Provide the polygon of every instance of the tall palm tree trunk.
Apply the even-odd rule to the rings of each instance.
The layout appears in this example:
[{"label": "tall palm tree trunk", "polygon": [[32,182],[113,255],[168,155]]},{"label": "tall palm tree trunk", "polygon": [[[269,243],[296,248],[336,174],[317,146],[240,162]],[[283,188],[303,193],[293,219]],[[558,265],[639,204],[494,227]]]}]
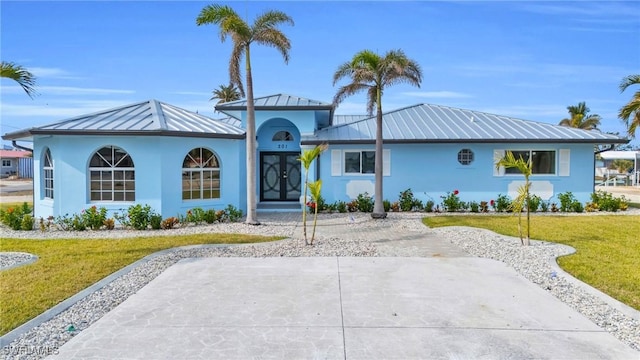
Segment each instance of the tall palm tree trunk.
[{"label": "tall palm tree trunk", "polygon": [[374,208],[371,217],[377,219],[386,218],[387,214],[384,210],[383,199],[383,154],[382,117],[381,94],[379,89],[378,91],[377,111],[376,122],[375,159],[374,157],[375,165],[374,171],[375,173],[375,181]]},{"label": "tall palm tree trunk", "polygon": [[260,223],[257,218],[256,209],[256,148],[255,143],[256,139],[255,118],[252,77],[250,59],[250,48],[247,44],[246,51],[246,66],[247,110],[246,155],[247,183],[247,211],[246,224],[259,225]]}]

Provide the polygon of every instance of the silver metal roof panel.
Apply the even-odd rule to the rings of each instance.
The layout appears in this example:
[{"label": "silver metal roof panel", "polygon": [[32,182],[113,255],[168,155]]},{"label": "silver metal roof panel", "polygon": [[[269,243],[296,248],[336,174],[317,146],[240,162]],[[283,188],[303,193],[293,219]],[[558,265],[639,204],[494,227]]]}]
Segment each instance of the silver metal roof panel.
[{"label": "silver metal roof panel", "polygon": [[[383,139],[387,142],[511,142],[516,141],[539,142],[615,143],[625,143],[629,140],[613,135],[602,133],[596,130],[590,131],[550,124],[519,119],[476,111],[429,104],[422,104],[396,110],[383,114]],[[347,122],[317,131],[315,135],[310,135],[303,138],[303,143],[362,143],[375,141],[375,132],[376,128],[375,117],[352,122]]]}]

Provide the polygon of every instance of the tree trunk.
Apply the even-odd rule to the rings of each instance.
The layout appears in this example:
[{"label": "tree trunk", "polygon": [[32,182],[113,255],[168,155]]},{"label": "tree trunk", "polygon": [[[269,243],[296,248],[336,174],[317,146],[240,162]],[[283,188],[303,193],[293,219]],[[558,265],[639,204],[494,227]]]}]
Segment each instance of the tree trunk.
[{"label": "tree trunk", "polygon": [[386,218],[387,215],[384,209],[383,200],[383,157],[382,114],[381,98],[380,89],[378,90],[376,126],[375,155],[375,181],[374,208],[371,216],[375,219],[381,219]]},{"label": "tree trunk", "polygon": [[305,242],[305,245],[309,245],[307,238],[306,220],[307,216],[307,197],[308,179],[308,175],[309,169],[305,167],[305,174],[306,172],[304,186],[303,201],[303,205],[302,209],[303,209],[302,215],[303,219],[303,234]]},{"label": "tree trunk", "polygon": [[259,225],[260,223],[257,218],[256,209],[256,162],[255,158],[256,154],[256,143],[255,114],[253,94],[253,89],[250,59],[250,52],[249,45],[246,46],[246,71],[247,103],[247,119],[246,142],[246,160],[247,182],[247,211],[246,224]]}]

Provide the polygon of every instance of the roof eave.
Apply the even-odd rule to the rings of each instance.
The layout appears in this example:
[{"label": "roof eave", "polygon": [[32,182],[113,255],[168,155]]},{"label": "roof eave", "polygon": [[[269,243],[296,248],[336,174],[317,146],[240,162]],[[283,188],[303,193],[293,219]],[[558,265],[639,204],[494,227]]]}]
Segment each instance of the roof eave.
[{"label": "roof eave", "polygon": [[[301,105],[303,106],[255,106],[254,109],[257,110],[280,110],[284,111],[291,110],[326,110],[333,111],[333,105],[313,105],[307,106]],[[220,107],[216,106],[216,110],[221,112],[226,113],[225,111],[235,111],[242,110],[246,111],[247,106],[227,106],[221,105]]]},{"label": "roof eave", "polygon": [[[186,132],[164,130],[128,131],[114,131],[106,130],[102,131],[88,130],[77,131],[69,130],[44,130],[32,129],[30,132],[31,136],[36,135],[70,135],[74,136],[83,135],[92,135],[103,136],[107,135],[114,136],[161,136],[184,137],[218,138],[235,139],[244,139],[246,134],[226,134],[208,133]],[[2,138],[6,140],[11,140],[4,137]]]},{"label": "roof eave", "polygon": [[[550,143],[592,144],[596,145],[601,144],[626,144],[631,140],[625,139],[611,139],[607,140],[599,139],[393,139],[382,141],[386,144],[429,144],[452,143],[497,143],[501,144],[522,142],[539,144]],[[302,140],[300,145],[312,145],[327,144],[331,145],[366,144],[375,144],[375,140],[371,139],[365,139],[361,140]]]}]

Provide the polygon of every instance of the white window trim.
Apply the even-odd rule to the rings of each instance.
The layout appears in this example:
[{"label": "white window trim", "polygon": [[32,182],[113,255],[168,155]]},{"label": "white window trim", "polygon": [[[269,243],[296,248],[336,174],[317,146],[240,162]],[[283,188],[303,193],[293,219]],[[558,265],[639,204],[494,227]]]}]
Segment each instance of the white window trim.
[{"label": "white window trim", "polygon": [[[343,167],[344,167],[345,155],[346,152],[350,152],[375,151],[375,149],[331,149],[331,176],[343,176],[366,177],[375,176],[375,171],[372,173],[345,173]],[[383,176],[387,177],[391,176],[391,149],[383,149]]]},{"label": "white window trim", "polygon": [[[54,177],[55,175],[53,159],[51,157],[51,153],[49,148],[46,148],[43,156],[42,179],[43,183],[42,190],[42,195],[44,199],[54,200],[55,194],[54,189],[55,185]],[[51,188],[47,187],[47,180],[51,179],[52,186]],[[47,171],[51,171],[51,178],[47,177]],[[50,190],[52,196],[47,196],[48,190]],[[47,157],[50,163],[50,166],[47,165]]]},{"label": "white window trim", "polygon": [[[221,163],[219,155],[213,150],[207,147],[201,146],[189,150],[185,156],[185,159],[193,149],[205,149],[211,152],[215,158],[218,164],[218,167],[201,167],[185,168],[181,168],[181,184],[183,180],[182,177],[185,172],[198,173],[200,178],[200,191],[201,195],[203,194],[205,189],[203,188],[204,182],[204,175],[205,171],[217,171],[219,179],[218,178],[219,185],[217,189],[219,193],[219,197],[205,198],[199,197],[201,198],[184,199],[182,193],[184,192],[184,188],[181,187],[181,201],[185,202],[204,201],[217,201],[222,199],[222,176]],[[192,191],[193,188],[189,189]],[[215,189],[211,189],[212,191]]]},{"label": "white window trim", "polygon": [[[135,175],[135,161],[134,163],[134,167],[118,167],[116,166],[126,158],[122,158],[117,163],[113,164],[109,167],[88,167],[88,199],[90,203],[104,203],[127,204],[134,204],[136,200],[137,190]],[[91,186],[92,182],[91,175],[91,171],[99,171],[97,172],[107,171],[111,172],[111,180],[112,184],[111,195],[112,200],[92,200],[92,191]],[[114,171],[118,171],[133,172],[134,178],[134,191],[123,190],[123,194],[134,192],[134,200],[114,200],[116,191],[115,186]],[[129,152],[118,146],[114,145],[108,145],[100,148],[91,154],[90,162],[96,154],[103,158],[107,162],[99,152],[102,148],[106,147],[117,148],[125,152],[130,159],[134,161]],[[99,190],[102,194],[109,191]]]}]

